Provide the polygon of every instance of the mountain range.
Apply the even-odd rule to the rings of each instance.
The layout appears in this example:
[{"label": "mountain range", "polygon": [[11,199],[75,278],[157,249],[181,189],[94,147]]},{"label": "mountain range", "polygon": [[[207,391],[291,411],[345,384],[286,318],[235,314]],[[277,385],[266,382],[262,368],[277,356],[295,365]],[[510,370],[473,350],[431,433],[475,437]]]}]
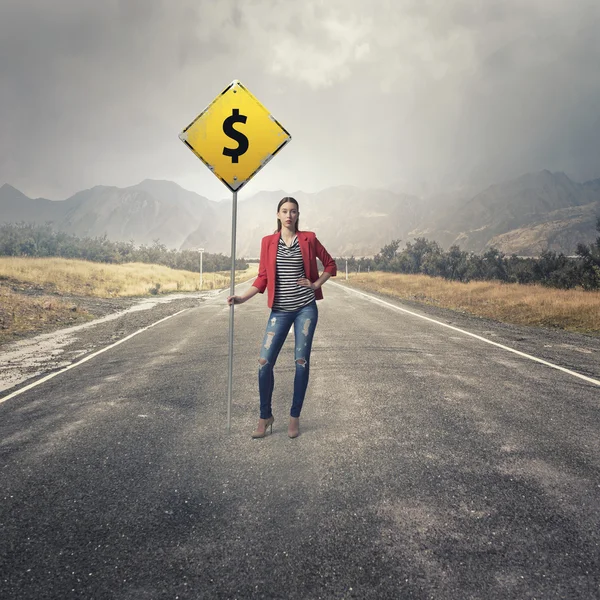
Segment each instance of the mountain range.
[{"label": "mountain range", "polygon": [[[277,202],[289,194],[298,200],[300,207],[300,228],[315,231],[330,253],[336,256],[372,256],[393,239],[402,239],[401,246],[417,237],[435,240],[444,248],[456,243],[464,250],[480,253],[492,245],[509,255],[536,256],[546,249],[573,255],[578,242],[591,243],[598,235],[595,229],[596,220],[600,215],[600,179],[578,184],[563,173],[544,170],[490,186],[482,190],[456,190],[425,198],[390,190],[337,186],[316,193],[273,191],[263,191],[238,201],[236,246],[238,257],[252,258],[259,255],[261,237],[275,230]],[[151,244],[156,240],[170,248],[183,249],[203,247],[207,252],[231,254],[231,200],[215,202],[169,181],[145,180],[138,184],[125,188],[98,186],[79,192],[64,201],[30,198],[6,183],[0,188],[0,223],[24,222],[42,224],[51,222],[55,229],[83,237],[106,236],[113,241],[132,241],[136,244]]]}]

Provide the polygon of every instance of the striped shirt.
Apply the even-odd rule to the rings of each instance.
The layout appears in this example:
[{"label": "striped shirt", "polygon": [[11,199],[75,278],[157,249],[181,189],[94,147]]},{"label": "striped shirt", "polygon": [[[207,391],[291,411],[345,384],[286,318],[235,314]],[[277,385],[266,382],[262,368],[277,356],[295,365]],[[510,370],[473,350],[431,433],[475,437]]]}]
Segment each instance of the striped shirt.
[{"label": "striped shirt", "polygon": [[295,236],[290,247],[288,247],[281,236],[279,240],[276,261],[276,281],[273,310],[288,311],[295,311],[312,302],[315,298],[314,290],[297,284],[298,279],[306,277],[304,267],[302,255],[297,236]]}]

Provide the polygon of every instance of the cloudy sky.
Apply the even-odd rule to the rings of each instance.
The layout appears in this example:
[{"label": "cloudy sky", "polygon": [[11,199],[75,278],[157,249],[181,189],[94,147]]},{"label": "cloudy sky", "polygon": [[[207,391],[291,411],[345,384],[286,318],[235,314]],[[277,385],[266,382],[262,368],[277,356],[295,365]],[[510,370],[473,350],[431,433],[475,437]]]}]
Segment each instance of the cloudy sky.
[{"label": "cloudy sky", "polygon": [[600,2],[594,0],[105,0],[0,0],[0,183],[10,183],[28,195],[59,199],[98,184],[128,186],[147,178],[169,179],[217,201],[231,193],[178,139],[178,135],[232,80],[239,79],[292,134],[292,141],[240,192],[240,197],[264,189],[317,191],[332,185],[346,184],[414,191],[492,182],[536,170],[564,171],[578,182],[600,177]]}]

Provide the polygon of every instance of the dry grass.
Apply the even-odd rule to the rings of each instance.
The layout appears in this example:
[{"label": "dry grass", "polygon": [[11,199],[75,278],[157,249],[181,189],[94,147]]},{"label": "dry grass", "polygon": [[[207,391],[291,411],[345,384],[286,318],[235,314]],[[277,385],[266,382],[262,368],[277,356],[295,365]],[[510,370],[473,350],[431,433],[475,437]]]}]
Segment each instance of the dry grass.
[{"label": "dry grass", "polygon": [[[68,295],[103,297],[119,297],[142,296],[159,293],[198,291],[200,280],[199,273],[172,269],[166,266],[138,263],[131,263],[119,265],[57,258],[0,257],[0,282],[4,280],[16,284],[34,285],[50,292]],[[229,286],[229,272],[223,273],[204,273],[202,290],[208,290],[223,288]],[[243,281],[257,272],[257,265],[251,264],[247,271],[236,271],[236,281]]]},{"label": "dry grass", "polygon": [[[579,332],[600,333],[600,292],[588,292],[580,290],[561,290],[535,285],[505,284],[496,282],[478,282],[462,283],[421,275],[411,275],[377,272],[366,274],[349,274],[349,285],[359,288],[449,309],[467,312],[476,315],[514,324],[553,327]],[[340,276],[340,283],[346,283],[345,278]]]},{"label": "dry grass", "polygon": [[65,327],[87,321],[94,317],[71,302],[66,302],[58,298],[45,295],[37,296],[27,296],[20,293],[16,293],[0,285],[0,344],[31,331],[41,332],[58,327]]}]

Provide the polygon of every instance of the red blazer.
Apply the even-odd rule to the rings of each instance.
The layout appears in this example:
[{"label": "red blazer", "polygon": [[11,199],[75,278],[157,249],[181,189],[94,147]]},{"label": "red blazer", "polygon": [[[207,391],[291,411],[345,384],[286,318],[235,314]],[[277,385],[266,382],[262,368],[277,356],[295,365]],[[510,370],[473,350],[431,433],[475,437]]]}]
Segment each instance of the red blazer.
[{"label": "red blazer", "polygon": [[[276,262],[277,250],[281,232],[262,237],[258,276],[252,284],[262,294],[268,287],[268,307],[272,307],[275,293],[276,271]],[[337,272],[337,266],[334,260],[328,253],[316,237],[315,233],[307,231],[297,231],[297,236],[303,259],[306,277],[312,282],[316,281],[319,277],[316,258],[320,259],[324,267],[324,271],[328,272],[334,277]],[[315,291],[315,299],[319,300],[323,299],[322,289],[320,288]]]}]

